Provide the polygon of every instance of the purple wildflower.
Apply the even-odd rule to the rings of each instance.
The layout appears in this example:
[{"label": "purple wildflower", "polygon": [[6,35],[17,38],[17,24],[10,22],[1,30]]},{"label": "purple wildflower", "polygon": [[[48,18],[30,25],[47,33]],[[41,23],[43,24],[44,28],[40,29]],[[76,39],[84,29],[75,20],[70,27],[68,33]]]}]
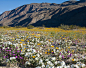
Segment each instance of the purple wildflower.
[{"label": "purple wildflower", "polygon": [[66,56],[69,57],[70,57],[70,55]]},{"label": "purple wildflower", "polygon": [[18,50],[17,52],[19,53],[21,51]]},{"label": "purple wildflower", "polygon": [[62,53],[58,54],[61,55],[61,54]]},{"label": "purple wildflower", "polygon": [[52,53],[54,53],[53,51]]},{"label": "purple wildflower", "polygon": [[11,53],[12,52],[8,53],[11,54]]},{"label": "purple wildflower", "polygon": [[23,59],[23,57],[18,57],[21,59]]},{"label": "purple wildflower", "polygon": [[18,47],[15,48],[18,49]]},{"label": "purple wildflower", "polygon": [[18,58],[17,55],[16,58]]},{"label": "purple wildflower", "polygon": [[11,51],[10,49],[9,51]]},{"label": "purple wildflower", "polygon": [[14,53],[13,55],[15,55]]},{"label": "purple wildflower", "polygon": [[69,54],[69,51],[68,52]]},{"label": "purple wildflower", "polygon": [[8,58],[8,56],[5,57]]},{"label": "purple wildflower", "polygon": [[72,55],[73,54],[70,54],[70,58]]},{"label": "purple wildflower", "polygon": [[63,60],[64,59],[64,55],[62,55]]},{"label": "purple wildflower", "polygon": [[6,56],[2,57],[5,58],[5,57]]}]

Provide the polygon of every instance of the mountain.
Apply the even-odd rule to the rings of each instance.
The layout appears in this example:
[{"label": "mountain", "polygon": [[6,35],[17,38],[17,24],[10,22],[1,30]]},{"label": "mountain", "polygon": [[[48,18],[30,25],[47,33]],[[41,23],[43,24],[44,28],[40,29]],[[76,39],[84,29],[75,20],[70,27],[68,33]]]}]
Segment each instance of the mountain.
[{"label": "mountain", "polygon": [[71,25],[86,26],[86,2],[74,1],[67,1],[65,2],[60,4],[52,3],[33,3],[24,5],[10,11],[6,11],[1,14],[0,17],[0,26],[12,26],[12,27],[21,25],[22,26],[26,26],[31,24],[35,26],[40,26],[45,25],[47,27],[56,27],[60,25],[60,24]]}]

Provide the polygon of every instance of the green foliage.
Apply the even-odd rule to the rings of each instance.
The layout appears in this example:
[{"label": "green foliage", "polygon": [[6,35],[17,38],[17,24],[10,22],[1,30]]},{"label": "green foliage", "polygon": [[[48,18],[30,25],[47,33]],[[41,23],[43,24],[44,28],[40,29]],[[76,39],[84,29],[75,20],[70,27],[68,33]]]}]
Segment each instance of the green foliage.
[{"label": "green foliage", "polygon": [[27,26],[28,29],[33,29],[35,27],[32,25]]},{"label": "green foliage", "polygon": [[65,30],[69,30],[78,29],[81,27],[74,25],[66,25],[62,24],[58,27]]},{"label": "green foliage", "polygon": [[58,27],[65,30],[68,30],[69,28],[69,26],[67,25],[62,24]]},{"label": "green foliage", "polygon": [[3,26],[3,28],[10,28],[10,26]]},{"label": "green foliage", "polygon": [[44,29],[45,27],[45,25],[42,25],[42,27],[37,27],[40,29]]}]

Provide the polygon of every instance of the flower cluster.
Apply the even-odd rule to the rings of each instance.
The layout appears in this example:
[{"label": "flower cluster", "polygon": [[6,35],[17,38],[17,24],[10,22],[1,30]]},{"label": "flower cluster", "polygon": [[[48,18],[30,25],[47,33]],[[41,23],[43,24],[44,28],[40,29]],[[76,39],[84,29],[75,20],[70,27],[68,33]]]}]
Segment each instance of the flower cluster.
[{"label": "flower cluster", "polygon": [[73,67],[80,68],[85,68],[86,60],[86,49],[85,44],[82,44],[80,39],[71,39],[71,37],[67,37],[64,35],[63,35],[59,37],[59,35],[57,38],[58,33],[54,34],[54,33],[43,32],[31,31],[10,31],[6,32],[2,32],[0,36],[0,62],[6,61],[4,62],[7,63],[20,63],[18,64],[23,65],[27,67],[44,68],[75,68]]}]

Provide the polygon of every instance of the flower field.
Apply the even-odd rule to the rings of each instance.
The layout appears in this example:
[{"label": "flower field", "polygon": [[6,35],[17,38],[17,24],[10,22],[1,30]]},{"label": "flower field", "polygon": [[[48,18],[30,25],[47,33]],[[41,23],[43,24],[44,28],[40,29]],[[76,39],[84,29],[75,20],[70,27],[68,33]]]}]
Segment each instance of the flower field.
[{"label": "flower field", "polygon": [[6,65],[6,67],[12,67],[16,68],[17,67],[21,67],[23,66],[25,68],[86,68],[86,28],[82,28],[77,30],[65,30],[58,28],[46,28],[42,29],[38,28],[29,29],[25,28],[15,28],[11,27],[9,28],[0,28],[0,66]]}]

